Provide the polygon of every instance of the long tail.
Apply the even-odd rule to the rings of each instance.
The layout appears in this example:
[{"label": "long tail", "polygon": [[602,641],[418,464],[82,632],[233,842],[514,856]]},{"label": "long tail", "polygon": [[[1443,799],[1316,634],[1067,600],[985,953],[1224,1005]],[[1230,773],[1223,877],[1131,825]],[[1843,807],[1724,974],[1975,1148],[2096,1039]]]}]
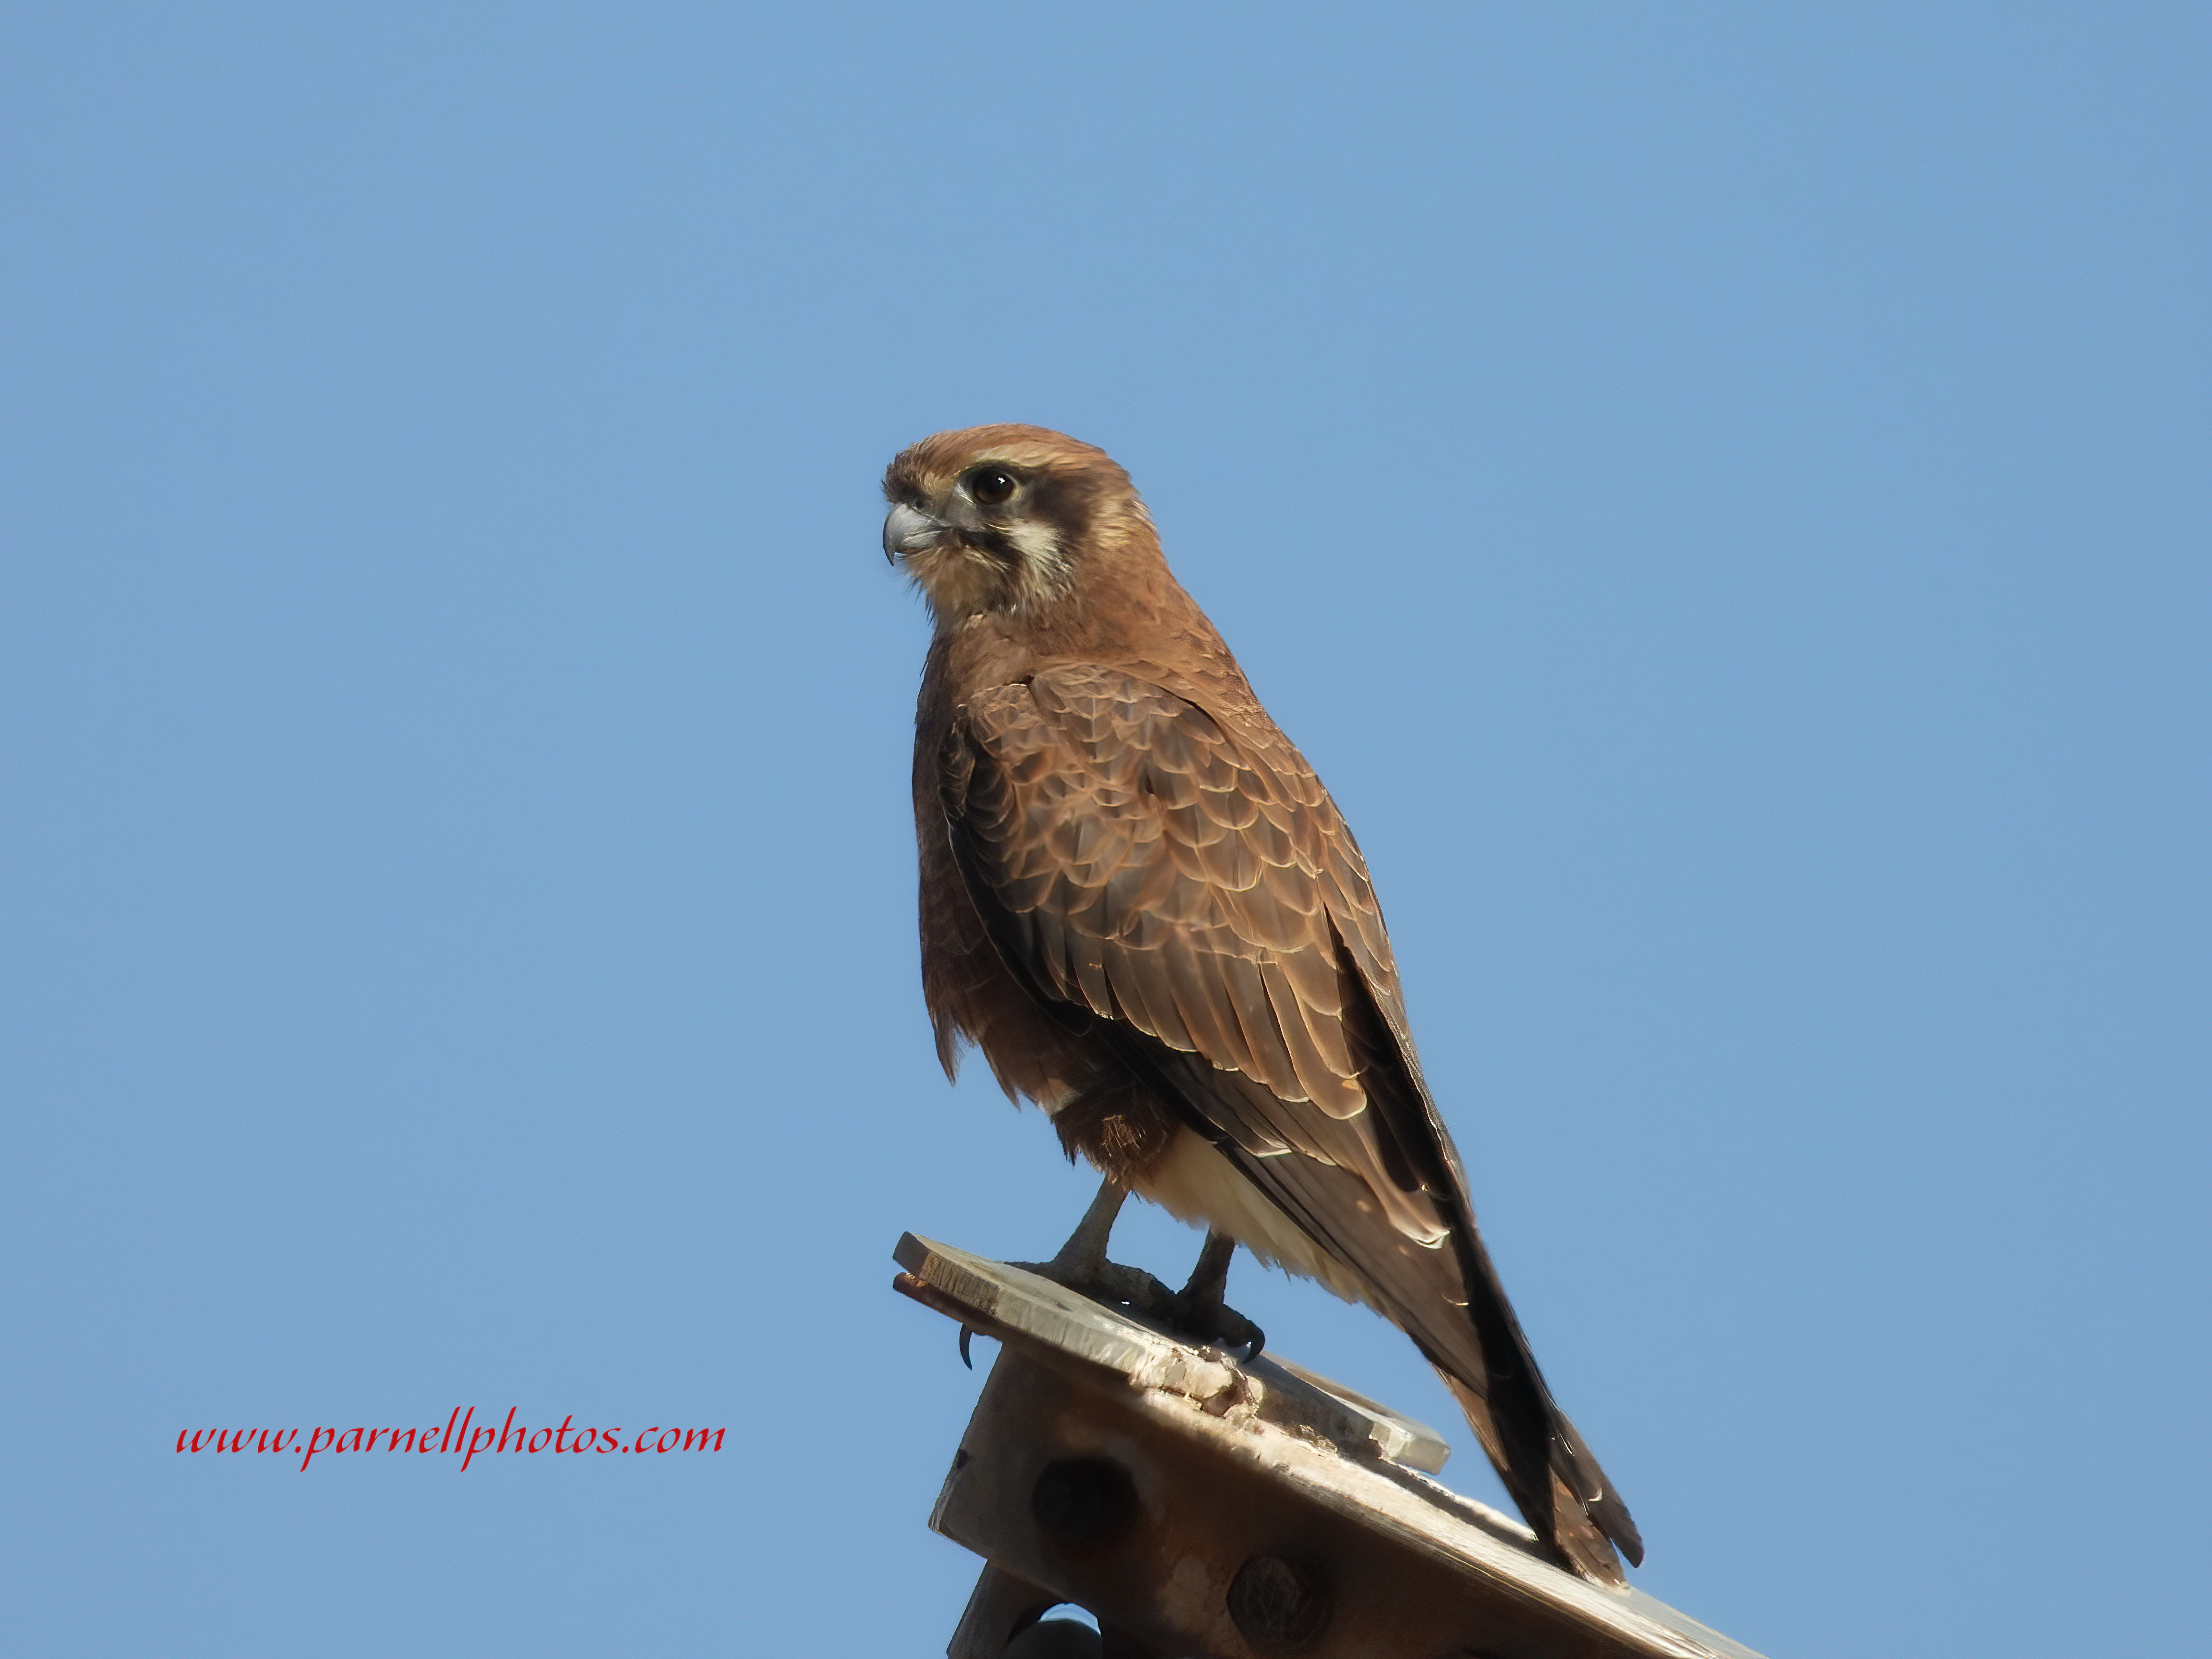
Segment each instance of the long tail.
[{"label": "long tail", "polygon": [[1475,1328],[1486,1374],[1480,1382],[1466,1377],[1425,1342],[1420,1346],[1458,1401],[1513,1500],[1535,1531],[1584,1577],[1618,1586],[1626,1583],[1619,1556],[1640,1565],[1644,1550],[1633,1519],[1571,1422],[1553,1401],[1479,1235],[1457,1241],[1468,1297],[1468,1316]]}]

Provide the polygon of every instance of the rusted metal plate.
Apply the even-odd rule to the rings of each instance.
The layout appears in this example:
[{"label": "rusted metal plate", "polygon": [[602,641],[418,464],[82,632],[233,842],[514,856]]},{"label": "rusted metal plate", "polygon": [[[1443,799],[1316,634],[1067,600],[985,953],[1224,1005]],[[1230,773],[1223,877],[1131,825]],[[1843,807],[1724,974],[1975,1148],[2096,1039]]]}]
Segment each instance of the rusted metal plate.
[{"label": "rusted metal plate", "polygon": [[1426,1457],[1435,1434],[1327,1382],[1265,1360],[1241,1368],[1215,1351],[1194,1348],[1027,1273],[909,1236],[900,1241],[901,1289],[1004,1343],[930,1520],[933,1527],[991,1562],[951,1651],[957,1659],[995,1659],[1045,1601],[1072,1602],[1091,1612],[1106,1634],[1106,1652],[1171,1659],[1752,1659],[1758,1656],[1644,1595],[1600,1589],[1550,1564],[1519,1523],[1445,1490],[1382,1450],[1400,1443]]}]

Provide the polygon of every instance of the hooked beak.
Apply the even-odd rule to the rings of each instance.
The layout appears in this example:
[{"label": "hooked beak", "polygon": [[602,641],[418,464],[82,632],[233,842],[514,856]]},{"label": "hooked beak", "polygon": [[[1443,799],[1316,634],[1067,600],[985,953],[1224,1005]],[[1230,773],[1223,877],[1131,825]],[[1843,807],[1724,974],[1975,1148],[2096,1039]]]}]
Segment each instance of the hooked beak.
[{"label": "hooked beak", "polygon": [[882,543],[887,561],[896,563],[899,558],[918,553],[934,546],[950,528],[945,522],[902,502],[891,506],[883,526]]}]

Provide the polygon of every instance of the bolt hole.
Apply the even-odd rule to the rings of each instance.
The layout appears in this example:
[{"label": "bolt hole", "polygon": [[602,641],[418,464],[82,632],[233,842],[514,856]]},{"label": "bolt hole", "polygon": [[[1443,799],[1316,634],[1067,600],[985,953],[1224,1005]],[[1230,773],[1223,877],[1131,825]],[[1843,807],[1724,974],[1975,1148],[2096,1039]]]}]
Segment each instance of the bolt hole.
[{"label": "bolt hole", "polygon": [[1039,1476],[1032,1492],[1031,1512],[1045,1538],[1064,1550],[1096,1550],[1115,1544],[1133,1528],[1140,1512],[1133,1484],[1126,1470],[1107,1459],[1089,1458],[1059,1461],[1048,1465]]}]

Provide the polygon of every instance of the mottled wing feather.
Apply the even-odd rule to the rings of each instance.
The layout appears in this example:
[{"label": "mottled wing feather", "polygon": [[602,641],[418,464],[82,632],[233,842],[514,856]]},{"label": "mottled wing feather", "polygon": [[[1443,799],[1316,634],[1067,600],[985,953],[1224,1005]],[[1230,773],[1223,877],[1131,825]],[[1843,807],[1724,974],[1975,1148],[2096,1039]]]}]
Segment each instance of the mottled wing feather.
[{"label": "mottled wing feather", "polygon": [[1301,762],[1290,775],[1249,755],[1200,708],[1153,684],[1102,668],[1054,669],[970,700],[951,738],[974,755],[959,770],[958,830],[1026,974],[1043,992],[1261,1085],[1215,1127],[1255,1157],[1294,1152],[1352,1168],[1371,1182],[1394,1226],[1426,1242],[1442,1237],[1447,1224],[1431,1195],[1388,1167],[1343,1020],[1350,975],[1328,900],[1331,886],[1366,890],[1356,850]]}]

